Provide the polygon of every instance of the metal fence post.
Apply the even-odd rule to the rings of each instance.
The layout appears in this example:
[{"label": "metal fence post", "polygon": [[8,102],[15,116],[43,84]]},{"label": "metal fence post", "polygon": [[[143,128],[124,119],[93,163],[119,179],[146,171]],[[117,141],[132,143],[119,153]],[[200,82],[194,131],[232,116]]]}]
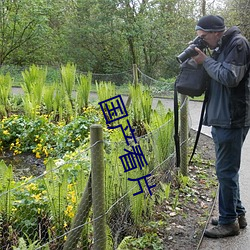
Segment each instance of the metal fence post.
[{"label": "metal fence post", "polygon": [[181,154],[180,164],[181,174],[185,176],[187,176],[188,172],[188,97],[185,95],[180,94],[181,100],[180,119],[180,156]]},{"label": "metal fence post", "polygon": [[92,194],[93,216],[93,221],[94,241],[93,250],[106,250],[106,230],[105,203],[104,180],[104,158],[103,135],[103,130],[101,125],[95,124],[90,127],[91,145],[91,159],[92,181]]}]

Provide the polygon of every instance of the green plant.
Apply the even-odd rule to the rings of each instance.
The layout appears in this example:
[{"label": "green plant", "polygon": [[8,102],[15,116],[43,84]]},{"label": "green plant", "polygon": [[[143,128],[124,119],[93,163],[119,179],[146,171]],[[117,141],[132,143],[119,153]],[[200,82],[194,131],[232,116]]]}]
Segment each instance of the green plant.
[{"label": "green plant", "polygon": [[145,123],[146,130],[147,130],[149,134],[149,138],[151,139],[151,144],[155,158],[156,162],[160,163],[167,159],[173,150],[174,146],[173,136],[174,125],[173,112],[169,110],[167,111],[162,103],[162,102],[159,101],[156,106],[155,110],[152,111],[151,118],[151,122],[146,124]]},{"label": "green plant", "polygon": [[[37,240],[33,242],[32,241],[27,234],[26,236],[25,234],[25,238],[27,239],[27,243],[23,237],[20,237],[18,240],[18,246],[13,246],[13,250],[34,250],[39,248],[40,246],[40,242]],[[43,250],[49,250],[49,246],[47,245],[42,247]]]},{"label": "green plant", "polygon": [[162,241],[156,233],[153,233],[149,232],[151,233],[146,233],[142,236],[138,238],[135,238],[131,236],[125,237],[118,247],[117,250],[129,250],[127,249],[133,250],[142,249],[163,250],[163,243]]},{"label": "green plant", "polygon": [[135,123],[138,124],[141,122],[150,123],[151,112],[152,108],[152,98],[151,91],[148,89],[144,89],[144,87],[142,84],[132,85],[130,83],[129,87],[129,91],[131,96],[132,105],[131,106]]},{"label": "green plant", "polygon": [[52,84],[54,85],[46,86],[45,90],[44,88],[44,92],[43,101],[46,109],[46,113],[50,115],[53,110],[54,96],[55,92],[56,84]]},{"label": "green plant", "polygon": [[143,114],[143,121],[146,123],[150,123],[152,108],[152,104],[153,98],[151,92],[147,89],[143,91],[141,98],[141,102]]},{"label": "green plant", "polygon": [[[22,228],[22,232],[19,232],[19,236],[24,237],[31,240],[36,240],[38,235],[40,235],[40,239],[46,235],[48,229],[44,230],[39,230],[39,227],[44,229],[44,221],[49,222],[49,212],[47,192],[46,193],[45,187],[40,179],[35,180],[32,176],[28,177],[22,177],[21,180],[17,183],[18,187],[13,191],[15,198],[13,205],[13,226],[18,232]],[[28,234],[28,238],[26,237]]]},{"label": "green plant", "polygon": [[129,93],[131,97],[130,113],[133,121],[132,123],[133,125],[136,129],[136,135],[139,136],[146,134],[145,125],[145,123],[150,123],[151,116],[152,110],[152,98],[151,93],[148,89],[144,89],[144,87],[141,83],[136,85],[129,85]]},{"label": "green plant", "polygon": [[69,63],[67,63],[66,66],[61,66],[61,71],[62,85],[65,90],[68,97],[72,104],[72,92],[74,88],[76,79],[76,65]]},{"label": "green plant", "polygon": [[179,190],[175,190],[175,196],[172,204],[172,208],[175,210],[178,206],[179,202],[179,197],[180,193]]},{"label": "green plant", "polygon": [[159,189],[157,193],[160,198],[160,202],[161,204],[164,200],[168,200],[170,195],[171,189],[171,182],[169,183],[164,183],[160,182],[161,189],[160,190]]},{"label": "green plant", "polygon": [[178,181],[181,189],[185,189],[188,185],[190,188],[191,184],[191,181],[189,177],[190,176],[184,176],[183,174],[179,173],[178,176]]},{"label": "green plant", "polygon": [[14,185],[14,180],[12,167],[11,165],[7,166],[6,165],[2,159],[0,162],[0,213],[5,216],[5,220],[8,224],[9,222],[11,217],[13,204],[13,198],[14,200],[13,194],[11,191]]},{"label": "green plant", "polygon": [[79,84],[77,88],[77,92],[76,101],[79,114],[80,112],[83,108],[87,108],[88,106],[90,90],[91,90],[92,75],[89,71],[87,75],[80,75],[78,79]]},{"label": "green plant", "polygon": [[5,74],[7,75],[0,75],[0,116],[7,116],[7,114],[9,110],[9,101],[8,99],[10,95],[11,91],[12,84],[12,80],[9,73]]},{"label": "green plant", "polygon": [[105,82],[101,81],[100,83],[96,82],[96,87],[98,98],[98,99],[100,102],[106,100],[115,96],[116,92],[115,88],[115,84],[111,82]]},{"label": "green plant", "polygon": [[73,120],[67,124],[64,122],[55,123],[51,121],[51,117],[46,115],[38,116],[34,119],[29,118],[25,116],[19,116],[15,115],[5,118],[0,121],[0,149],[2,152],[11,150],[15,156],[16,155],[25,152],[33,152],[37,157],[37,158],[53,156],[61,156],[68,151],[73,151],[83,143],[88,141],[90,126],[95,123],[99,123],[99,112],[95,110],[92,106],[89,106],[82,115]]},{"label": "green plant", "polygon": [[62,84],[58,83],[55,83],[55,89],[53,99],[53,112],[50,114],[52,114],[55,121],[61,121],[65,120],[68,122],[72,120],[74,112],[73,111],[73,101],[71,100],[71,96],[69,96],[65,90],[65,88]]},{"label": "green plant", "polygon": [[34,118],[37,114],[37,111],[39,114],[43,95],[43,89],[46,81],[47,69],[47,68],[44,69],[34,65],[32,65],[29,69],[22,72],[23,79],[24,81],[21,85],[21,86],[24,91],[24,95],[23,99],[24,105],[24,110],[26,114],[30,117]]},{"label": "green plant", "polygon": [[63,223],[64,211],[66,210],[67,202],[67,198],[68,176],[64,173],[55,170],[56,166],[53,160],[51,159],[50,158],[46,165],[46,172],[47,170],[46,178],[44,178],[44,185],[45,185],[48,196],[50,209],[53,216],[53,217],[57,223],[57,227],[62,227]]},{"label": "green plant", "polygon": [[129,93],[131,97],[131,106],[134,122],[135,120],[135,124],[140,124],[141,121],[143,121],[143,113],[141,103],[142,90],[142,86],[141,84],[133,85],[130,84],[129,87]]}]

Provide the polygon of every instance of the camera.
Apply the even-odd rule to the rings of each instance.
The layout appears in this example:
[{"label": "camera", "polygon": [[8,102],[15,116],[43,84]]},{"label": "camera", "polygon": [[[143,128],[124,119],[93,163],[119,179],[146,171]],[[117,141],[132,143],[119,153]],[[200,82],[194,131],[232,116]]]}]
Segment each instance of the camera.
[{"label": "camera", "polygon": [[195,51],[195,47],[200,48],[198,49],[202,50],[206,48],[207,48],[207,44],[201,37],[197,36],[183,52],[176,57],[179,63],[182,63],[189,58],[199,54]]}]

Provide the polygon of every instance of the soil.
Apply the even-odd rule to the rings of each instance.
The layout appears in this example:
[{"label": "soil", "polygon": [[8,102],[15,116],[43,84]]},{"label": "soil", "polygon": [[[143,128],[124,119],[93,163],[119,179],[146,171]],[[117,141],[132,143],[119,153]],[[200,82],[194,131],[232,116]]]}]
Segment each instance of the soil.
[{"label": "soil", "polygon": [[0,160],[4,160],[5,164],[8,165],[12,165],[14,174],[14,177],[16,181],[20,179],[20,177],[24,177],[23,176],[27,177],[34,176],[38,176],[42,174],[45,170],[45,166],[43,162],[43,159],[40,159],[36,158],[34,154],[30,153],[24,153],[17,155],[14,156],[12,152],[8,152],[3,155],[0,156]]},{"label": "soil", "polygon": [[[189,166],[188,175],[191,181],[185,187],[181,187],[177,180],[175,186],[178,191],[179,197],[178,204],[174,210],[173,202],[176,198],[176,192],[172,194],[168,202],[158,207],[162,215],[163,211],[167,216],[167,227],[159,228],[158,235],[162,235],[164,245],[163,249],[170,250],[192,250],[199,249],[207,223],[214,206],[217,192],[217,182],[214,165],[215,159],[213,139],[205,135],[201,134],[197,148],[196,155],[194,161],[194,163]],[[195,132],[191,130],[191,138],[195,138]],[[191,140],[190,146],[193,147],[193,140]]]}]

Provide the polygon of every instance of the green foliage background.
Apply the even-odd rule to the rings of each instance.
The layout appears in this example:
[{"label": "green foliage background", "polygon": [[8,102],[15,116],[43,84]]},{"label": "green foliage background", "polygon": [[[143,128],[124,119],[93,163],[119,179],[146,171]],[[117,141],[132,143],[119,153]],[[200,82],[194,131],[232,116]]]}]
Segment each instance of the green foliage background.
[{"label": "green foliage background", "polygon": [[156,79],[161,77],[168,78],[175,76],[178,70],[178,64],[174,58],[187,46],[187,43],[195,37],[194,26],[198,18],[203,15],[214,13],[225,16],[226,26],[239,25],[245,35],[249,37],[249,10],[246,0],[233,1],[229,0],[219,1],[191,0],[185,1],[177,0],[65,0],[18,0],[14,1],[0,1],[0,30],[1,34],[0,41],[0,65],[9,65],[28,66],[32,64],[57,66],[71,62],[77,65],[78,69],[85,72],[108,73],[119,72],[130,69],[132,64],[137,64],[142,71]]}]

